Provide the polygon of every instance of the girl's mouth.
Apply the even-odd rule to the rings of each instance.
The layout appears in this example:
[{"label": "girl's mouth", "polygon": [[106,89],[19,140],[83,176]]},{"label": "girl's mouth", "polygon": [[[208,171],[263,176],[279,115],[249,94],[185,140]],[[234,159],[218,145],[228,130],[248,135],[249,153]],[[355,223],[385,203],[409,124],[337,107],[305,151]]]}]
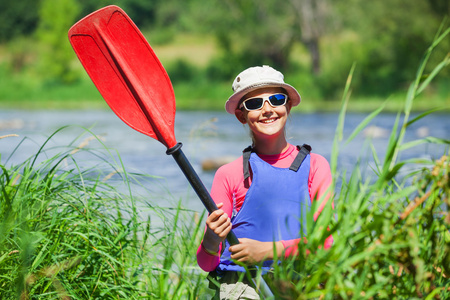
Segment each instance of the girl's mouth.
[{"label": "girl's mouth", "polygon": [[278,118],[269,118],[271,119],[267,119],[259,121],[260,123],[267,124],[275,122],[277,119]]}]

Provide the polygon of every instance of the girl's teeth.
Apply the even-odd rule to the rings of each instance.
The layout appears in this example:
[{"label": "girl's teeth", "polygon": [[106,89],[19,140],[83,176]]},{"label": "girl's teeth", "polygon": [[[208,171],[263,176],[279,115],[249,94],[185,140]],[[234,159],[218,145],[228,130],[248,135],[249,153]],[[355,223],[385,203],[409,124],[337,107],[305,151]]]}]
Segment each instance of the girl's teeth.
[{"label": "girl's teeth", "polygon": [[275,119],[270,119],[262,121],[264,123],[271,123],[275,121]]}]

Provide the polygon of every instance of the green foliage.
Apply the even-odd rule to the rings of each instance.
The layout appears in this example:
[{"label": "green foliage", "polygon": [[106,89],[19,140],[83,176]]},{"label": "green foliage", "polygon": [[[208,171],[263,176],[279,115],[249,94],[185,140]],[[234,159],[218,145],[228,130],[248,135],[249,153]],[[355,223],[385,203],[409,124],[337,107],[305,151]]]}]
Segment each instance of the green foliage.
[{"label": "green foliage", "polygon": [[[67,147],[51,147],[52,137],[71,128],[60,128],[39,149],[37,153],[22,163],[8,167],[2,160],[0,167],[0,291],[3,299],[34,299],[38,298],[53,299],[129,299],[154,298],[165,299],[167,295],[173,295],[172,299],[187,299],[207,293],[202,285],[205,277],[197,272],[195,254],[203,226],[199,221],[191,222],[197,217],[194,213],[183,210],[181,206],[162,208],[133,196],[132,188],[150,180],[151,176],[127,173],[116,156],[107,149],[88,148],[89,144],[101,141],[93,135],[81,140],[87,131],[82,134]],[[82,161],[89,157],[97,163],[92,167],[84,167]],[[0,143],[11,142],[11,138],[0,139]]]},{"label": "green foliage", "polygon": [[34,31],[39,19],[38,14],[38,10],[41,0],[22,0],[20,1],[3,1],[0,5],[0,43],[5,42],[24,35],[29,35],[34,32]]},{"label": "green foliage", "polygon": [[448,1],[444,0],[429,0],[426,2],[428,2],[431,8],[436,15],[440,18],[444,18],[449,16],[450,14],[450,4]]},{"label": "green foliage", "polygon": [[183,82],[195,82],[196,79],[198,75],[198,71],[195,66],[191,64],[185,60],[180,59],[171,64],[166,67],[167,72],[170,78],[172,83],[175,84]]},{"label": "green foliage", "polygon": [[44,78],[54,81],[60,81],[64,83],[70,83],[74,81],[78,78],[79,74],[73,70],[71,62],[74,56],[73,51],[68,41],[67,32],[70,27],[75,21],[80,9],[76,0],[62,0],[57,2],[50,0],[42,0],[41,6],[39,10],[40,21],[37,33],[39,39],[45,46],[44,52],[42,51],[40,59],[40,71]]},{"label": "green foliage", "polygon": [[144,28],[153,28],[155,27],[161,30],[165,30],[169,27],[175,27],[180,30],[181,26],[180,19],[187,11],[187,6],[190,1],[174,0],[169,1],[159,0],[150,1],[144,0],[118,0],[108,4],[115,4],[124,9],[135,22],[137,26]]},{"label": "green foliage", "polygon": [[351,66],[355,63],[357,64],[355,75],[352,79],[352,88],[357,90],[361,86],[360,71],[362,67],[360,65],[361,60],[365,59],[364,53],[365,49],[361,42],[359,35],[349,31],[347,32],[342,32],[340,35],[325,41],[322,44],[323,53],[328,53],[328,55],[324,55],[322,61],[322,71],[315,77],[315,83],[318,85],[323,97],[326,99],[339,99],[339,95],[342,94],[346,79]]},{"label": "green foliage", "polygon": [[242,63],[245,61],[237,55],[233,55],[223,54],[222,56],[214,58],[211,62],[207,67],[205,71],[207,78],[211,79],[214,81],[233,82],[235,76],[237,75],[236,70],[243,70],[253,65],[258,65],[256,64],[252,64]]},{"label": "green foliage", "polygon": [[95,1],[87,0],[76,0],[77,4],[79,7],[79,9],[77,13],[78,14],[76,18],[79,19],[103,7],[110,5],[122,5],[121,0],[99,0]]},{"label": "green foliage", "polygon": [[34,39],[23,37],[16,37],[14,40],[10,41],[7,45],[9,56],[5,65],[11,75],[18,74],[22,74],[27,71],[31,69],[30,64],[31,66],[36,59],[36,55],[34,47],[36,47],[36,42]]},{"label": "green foliage", "polygon": [[[448,28],[448,20],[432,9],[431,1],[406,2],[401,0],[389,1],[369,1],[352,0],[339,7],[345,27],[357,33],[358,37],[353,46],[358,48],[358,54],[355,60],[360,70],[357,75],[358,80],[354,88],[365,94],[377,94],[386,96],[394,91],[404,89],[412,79],[411,74],[413,74],[422,54],[433,40],[435,33],[442,23]],[[435,50],[431,62],[435,64],[447,55],[450,44],[450,39],[446,38]],[[444,71],[441,75],[448,76],[448,71]],[[338,87],[340,83],[333,83],[334,87]],[[355,51],[347,51],[350,56]],[[372,12],[370,14],[364,13],[368,11]]]},{"label": "green foliage", "polygon": [[[213,30],[218,42],[219,47],[222,51],[222,61],[225,66],[227,60],[233,63],[238,62],[237,66],[232,64],[236,68],[234,73],[242,66],[247,67],[255,65],[268,64],[285,71],[288,66],[289,56],[295,41],[298,41],[298,36],[293,27],[295,18],[294,11],[288,2],[281,5],[276,1],[269,0],[267,1],[216,1],[201,8],[204,13],[200,21]],[[205,11],[209,8],[208,12]]]}]

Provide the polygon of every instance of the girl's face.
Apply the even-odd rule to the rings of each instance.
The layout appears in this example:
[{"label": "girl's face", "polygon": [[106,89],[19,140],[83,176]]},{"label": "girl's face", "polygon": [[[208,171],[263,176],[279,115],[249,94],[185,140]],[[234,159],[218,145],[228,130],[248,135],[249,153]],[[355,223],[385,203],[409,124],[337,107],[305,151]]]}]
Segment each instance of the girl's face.
[{"label": "girl's face", "polygon": [[[257,139],[264,138],[270,138],[284,133],[284,129],[291,106],[289,99],[285,105],[274,107],[270,105],[267,100],[264,102],[263,107],[259,110],[248,111],[244,108],[236,108],[235,114],[239,121],[244,124],[248,124],[249,128],[253,132],[253,136]],[[264,98],[277,93],[286,93],[284,89],[277,87],[269,87],[265,88],[262,88],[249,93],[244,96],[243,100],[255,97],[262,97]]]}]

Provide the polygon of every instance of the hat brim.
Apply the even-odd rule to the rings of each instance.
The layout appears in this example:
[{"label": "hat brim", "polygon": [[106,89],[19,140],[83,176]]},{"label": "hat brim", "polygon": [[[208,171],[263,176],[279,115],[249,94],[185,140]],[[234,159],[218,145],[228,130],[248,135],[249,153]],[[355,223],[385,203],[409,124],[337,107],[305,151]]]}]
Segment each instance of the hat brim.
[{"label": "hat brim", "polygon": [[270,87],[280,87],[286,90],[289,99],[292,104],[292,107],[296,106],[301,102],[301,97],[297,90],[292,86],[288,84],[277,83],[271,82],[266,82],[264,83],[258,83],[260,84],[250,86],[234,94],[226,101],[225,108],[227,112],[231,114],[235,114],[235,110],[236,110],[240,100],[248,93],[261,88]]}]

